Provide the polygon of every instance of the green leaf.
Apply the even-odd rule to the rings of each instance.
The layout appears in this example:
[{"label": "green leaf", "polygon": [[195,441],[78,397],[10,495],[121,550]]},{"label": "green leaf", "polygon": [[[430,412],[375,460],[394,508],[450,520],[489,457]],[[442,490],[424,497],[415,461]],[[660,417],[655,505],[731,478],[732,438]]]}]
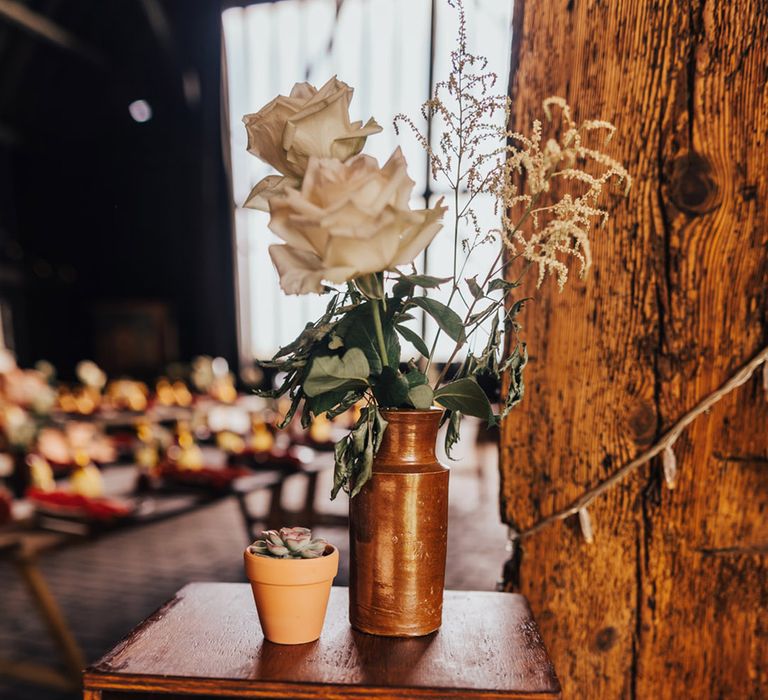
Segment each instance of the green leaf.
[{"label": "green leaf", "polygon": [[411,388],[408,392],[407,397],[408,402],[416,409],[424,410],[428,409],[432,406],[433,402],[434,393],[431,387],[427,384],[421,384]]},{"label": "green leaf", "polygon": [[342,388],[317,395],[313,397],[308,397],[307,401],[310,407],[312,414],[316,416],[328,411],[344,400],[347,395],[354,392],[350,392],[346,389]]},{"label": "green leaf", "polygon": [[367,384],[370,373],[370,366],[363,351],[356,347],[352,347],[342,356],[331,356],[317,357],[313,360],[306,378],[303,383],[303,389],[306,396],[313,397],[331,391],[343,388],[350,389]]},{"label": "green leaf", "polygon": [[509,387],[508,392],[501,414],[502,418],[506,417],[513,407],[520,403],[524,395],[524,380],[523,371],[528,361],[527,348],[524,342],[515,347],[509,358],[502,364],[501,371],[509,371]]},{"label": "green leaf", "polygon": [[395,328],[405,340],[413,344],[417,351],[423,356],[427,358],[429,357],[429,350],[423,339],[414,331],[406,326],[396,325]]},{"label": "green leaf", "polygon": [[[370,374],[377,375],[381,373],[383,366],[374,324],[371,302],[365,302],[341,319],[334,333],[342,337],[347,348],[358,348],[363,351],[370,367]],[[392,329],[390,325],[385,323],[383,329],[389,365],[396,367],[399,363],[401,350],[397,335]]]},{"label": "green leaf", "polygon": [[448,414],[447,427],[445,435],[445,451],[448,457],[453,459],[451,453],[454,446],[460,439],[460,435],[461,413],[457,411],[450,411]]},{"label": "green leaf", "polygon": [[424,288],[435,288],[446,282],[451,281],[453,277],[439,278],[427,275],[417,275],[401,275],[393,288],[393,296],[401,298],[406,297],[413,294],[414,287],[418,286]]},{"label": "green leaf", "polygon": [[351,463],[349,447],[350,442],[348,434],[334,444],[334,454],[335,458],[333,484],[331,495],[331,500],[335,499],[340,489],[342,489],[347,482],[351,472]]},{"label": "green leaf", "polygon": [[388,424],[382,416],[377,407],[373,405],[362,409],[360,418],[349,434],[337,442],[334,449],[335,455],[334,482],[331,494],[332,500],[342,488],[353,497],[357,495],[371,477],[374,458],[380,447]]},{"label": "green leaf", "polygon": [[377,380],[374,387],[374,394],[378,403],[385,408],[396,408],[401,406],[407,401],[409,390],[409,385],[407,380],[403,374],[388,366],[383,368],[381,375]]},{"label": "green leaf", "polygon": [[437,323],[440,328],[450,337],[457,342],[462,343],[466,340],[465,330],[461,319],[455,312],[445,305],[435,300],[428,297],[415,297],[409,302],[424,309]]},{"label": "green leaf", "polygon": [[479,284],[477,282],[477,275],[471,278],[465,278],[465,281],[468,287],[470,292],[476,301],[482,299],[485,295]]},{"label": "green leaf", "polygon": [[499,377],[498,354],[502,339],[502,335],[499,329],[499,314],[494,314],[489,335],[488,340],[480,356],[476,358],[477,366],[476,371],[489,373],[498,378]]},{"label": "green leaf", "polygon": [[484,309],[476,313],[471,315],[468,320],[469,324],[474,324],[486,320],[495,310],[501,306],[502,302],[500,300],[492,303]]},{"label": "green leaf", "polygon": [[507,291],[515,288],[519,286],[519,283],[514,282],[510,282],[502,278],[498,278],[491,280],[488,286],[488,291],[491,292],[499,290]]},{"label": "green leaf", "polygon": [[487,420],[488,424],[492,426],[496,422],[491,405],[484,391],[472,377],[466,377],[452,382],[441,387],[435,392],[434,399],[437,403],[452,411],[459,411],[466,415],[475,416]]},{"label": "green leaf", "polygon": [[380,447],[383,439],[384,433],[388,426],[388,422],[384,419],[377,406],[373,411],[374,444],[374,454],[378,453]]},{"label": "green leaf", "polygon": [[428,384],[428,377],[424,373],[420,371],[414,366],[404,375],[407,381],[410,388],[412,388],[421,385]]},{"label": "green leaf", "polygon": [[363,397],[364,393],[364,389],[358,389],[348,392],[345,396],[335,407],[327,411],[326,416],[329,420],[331,420],[349,409]]},{"label": "green leaf", "polygon": [[292,398],[289,409],[284,417],[276,426],[280,429],[285,429],[291,421],[298,407],[303,395],[301,391],[296,391]]}]

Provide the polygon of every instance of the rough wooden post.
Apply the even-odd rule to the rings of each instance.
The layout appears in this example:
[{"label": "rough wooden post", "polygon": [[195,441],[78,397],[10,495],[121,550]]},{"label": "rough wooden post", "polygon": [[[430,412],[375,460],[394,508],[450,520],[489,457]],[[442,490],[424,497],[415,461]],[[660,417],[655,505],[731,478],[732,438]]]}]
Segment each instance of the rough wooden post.
[{"label": "rough wooden post", "polygon": [[[714,389],[768,340],[768,6],[765,2],[680,0],[552,0],[546,3],[516,0],[511,85],[514,127],[523,128],[540,113],[541,98],[555,93],[569,98],[577,118],[605,117],[619,126],[616,149],[636,180],[628,202],[617,201],[610,225],[596,236],[591,277],[559,294],[551,282],[538,291],[523,320],[531,354],[525,400],[503,428],[501,509],[504,520],[521,528],[565,505],[642,450],[699,398]],[[768,684],[768,403],[756,376],[688,429],[675,444],[679,474],[674,491],[664,485],[659,458],[590,507],[596,542],[586,544],[575,521],[552,525],[524,543],[521,589],[530,599],[567,696],[582,698],[759,698]]]}]

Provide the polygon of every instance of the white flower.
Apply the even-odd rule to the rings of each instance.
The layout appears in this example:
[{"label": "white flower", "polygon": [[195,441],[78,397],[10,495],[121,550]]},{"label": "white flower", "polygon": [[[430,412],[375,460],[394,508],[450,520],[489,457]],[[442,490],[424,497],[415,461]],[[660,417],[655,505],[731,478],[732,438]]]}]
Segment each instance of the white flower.
[{"label": "white flower", "polygon": [[101,390],[106,384],[107,378],[106,374],[100,369],[96,363],[90,360],[83,360],[76,365],[76,374],[79,380],[85,385],[94,389]]},{"label": "white flower", "polygon": [[298,186],[306,171],[310,157],[335,158],[343,161],[362,151],[367,136],[381,131],[381,127],[372,118],[364,125],[359,121],[350,123],[349,106],[353,92],[352,88],[333,77],[318,90],[308,83],[296,83],[288,96],[278,96],[258,112],[243,117],[248,137],[248,151],[273,167],[282,174],[267,176],[254,187],[245,203],[246,207],[268,211],[267,201],[288,186]]},{"label": "white flower", "polygon": [[55,393],[41,373],[35,370],[22,370],[18,368],[2,376],[3,395],[7,402],[26,408],[30,408],[36,413],[43,415],[48,413],[53,408],[56,398]]},{"label": "white flower", "polygon": [[6,374],[13,371],[17,368],[16,360],[14,354],[10,351],[4,348],[0,348],[0,374]]},{"label": "white flower", "polygon": [[434,208],[414,211],[409,208],[409,201],[414,182],[408,177],[405,160],[399,147],[382,168],[373,157],[359,154],[346,162],[332,159],[311,159],[300,190],[290,188],[270,201],[270,229],[288,244],[270,246],[270,254],[280,276],[281,287],[287,294],[303,294],[322,291],[322,281],[342,283],[353,278],[410,263],[431,241],[442,225],[440,221],[446,209],[439,201]]}]

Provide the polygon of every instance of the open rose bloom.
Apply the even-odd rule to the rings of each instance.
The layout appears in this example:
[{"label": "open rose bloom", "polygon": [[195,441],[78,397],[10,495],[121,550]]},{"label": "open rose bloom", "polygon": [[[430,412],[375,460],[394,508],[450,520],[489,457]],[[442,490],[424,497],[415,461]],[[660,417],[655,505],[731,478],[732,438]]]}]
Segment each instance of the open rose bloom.
[{"label": "open rose bloom", "polygon": [[350,121],[349,106],[353,92],[352,88],[333,77],[318,90],[308,83],[296,83],[288,97],[280,95],[256,113],[247,115],[243,119],[248,137],[248,151],[276,169],[281,175],[267,176],[254,187],[245,204],[246,207],[268,211],[268,202],[271,197],[283,191],[285,187],[299,185],[307,169],[310,157],[331,158],[345,160],[361,151],[368,135],[379,133],[382,129],[372,118],[365,124]]},{"label": "open rose bloom", "polygon": [[280,276],[281,287],[288,294],[320,293],[324,282],[336,284],[410,263],[430,242],[441,227],[440,221],[446,209],[439,202],[433,209],[411,210],[409,202],[414,182],[408,177],[406,161],[398,148],[382,168],[374,158],[360,153],[368,136],[382,130],[372,118],[365,124],[350,121],[349,106],[353,90],[344,83],[333,78],[318,90],[306,83],[296,83],[289,97],[279,96],[258,112],[244,117],[248,138],[248,150],[281,173],[264,178],[254,188],[244,206],[270,211],[269,228],[286,243],[270,246],[270,254]]},{"label": "open rose bloom", "polygon": [[283,290],[290,295],[322,291],[322,280],[338,284],[354,278],[410,263],[432,240],[441,227],[440,221],[446,209],[438,204],[432,209],[410,210],[409,201],[414,183],[408,176],[405,161],[399,147],[382,168],[373,157],[360,154],[345,162],[332,159],[311,159],[300,190],[290,188],[270,201],[270,229],[287,244],[270,246],[270,254],[279,274]]}]

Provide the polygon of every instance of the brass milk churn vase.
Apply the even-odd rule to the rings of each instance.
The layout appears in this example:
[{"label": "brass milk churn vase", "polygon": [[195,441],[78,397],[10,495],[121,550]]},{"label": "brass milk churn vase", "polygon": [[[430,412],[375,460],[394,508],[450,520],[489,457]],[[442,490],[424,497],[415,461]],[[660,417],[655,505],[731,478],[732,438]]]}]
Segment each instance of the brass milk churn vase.
[{"label": "brass milk churn vase", "polygon": [[359,631],[382,636],[405,637],[426,635],[438,629],[441,623],[446,556],[449,470],[437,461],[435,447],[442,410],[386,410],[381,412],[388,424],[378,453],[374,461],[372,478],[350,502],[350,620],[352,627]]}]

